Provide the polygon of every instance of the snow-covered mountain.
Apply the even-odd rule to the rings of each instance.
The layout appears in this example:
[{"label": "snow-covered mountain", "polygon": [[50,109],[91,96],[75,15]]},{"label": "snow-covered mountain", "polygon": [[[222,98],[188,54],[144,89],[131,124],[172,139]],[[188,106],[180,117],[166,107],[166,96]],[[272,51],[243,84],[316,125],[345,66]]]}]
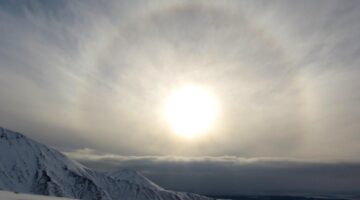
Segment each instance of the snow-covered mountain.
[{"label": "snow-covered mountain", "polygon": [[14,191],[22,193],[29,193],[70,198],[89,200],[182,200],[210,200],[210,198],[195,194],[190,193],[178,192],[166,190],[152,182],[138,172],[127,170],[118,171],[110,173],[101,173],[88,168],[68,158],[64,155],[56,150],[30,139],[19,133],[8,130],[0,127],[0,189]]},{"label": "snow-covered mountain", "polygon": [[4,191],[0,191],[0,199],[3,200],[76,200],[74,199],[62,198],[58,197],[40,196],[40,195],[22,194],[17,194],[13,192]]}]

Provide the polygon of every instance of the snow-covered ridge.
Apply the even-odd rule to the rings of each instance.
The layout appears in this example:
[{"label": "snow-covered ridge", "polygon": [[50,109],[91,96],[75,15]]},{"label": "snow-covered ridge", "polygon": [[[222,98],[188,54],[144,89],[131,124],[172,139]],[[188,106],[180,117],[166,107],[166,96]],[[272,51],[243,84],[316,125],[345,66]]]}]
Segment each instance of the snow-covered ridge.
[{"label": "snow-covered ridge", "polygon": [[42,196],[38,195],[24,194],[17,194],[13,192],[4,191],[0,191],[0,199],[3,200],[75,200],[73,199],[64,198],[56,197]]},{"label": "snow-covered ridge", "polygon": [[8,130],[0,127],[0,189],[14,191],[22,193],[28,193],[71,198],[89,200],[119,200],[117,199],[146,200],[209,200],[210,198],[195,194],[171,191],[164,189],[137,172],[129,170],[124,170],[108,173],[101,173],[88,168],[70,159],[56,150],[39,143],[19,133]]},{"label": "snow-covered ridge", "polygon": [[115,179],[115,180],[119,180],[128,181],[135,184],[140,185],[157,190],[164,190],[163,188],[154,183],[137,171],[132,170],[128,169],[124,169],[116,171],[107,173],[107,175]]}]

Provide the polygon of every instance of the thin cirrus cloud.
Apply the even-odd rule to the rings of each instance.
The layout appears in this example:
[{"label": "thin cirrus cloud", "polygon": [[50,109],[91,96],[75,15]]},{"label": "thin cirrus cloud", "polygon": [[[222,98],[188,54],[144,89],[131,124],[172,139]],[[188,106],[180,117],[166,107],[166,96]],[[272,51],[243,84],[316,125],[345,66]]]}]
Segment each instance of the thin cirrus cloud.
[{"label": "thin cirrus cloud", "polygon": [[[359,94],[359,52],[360,20],[359,4],[355,1],[281,2],[276,0],[272,3],[262,2],[226,1],[222,2],[160,1],[151,2],[133,1],[82,2],[62,1],[55,3],[44,1],[0,2],[0,94],[0,118],[2,126],[17,130],[53,146],[66,150],[88,148],[124,155],[222,156],[227,155],[242,157],[286,157],[300,159],[359,161],[359,122],[360,115]],[[221,105],[221,113],[214,130],[194,143],[179,139],[173,134],[163,118],[164,99],[174,89],[182,85],[194,83],[207,87],[215,93]]]}]

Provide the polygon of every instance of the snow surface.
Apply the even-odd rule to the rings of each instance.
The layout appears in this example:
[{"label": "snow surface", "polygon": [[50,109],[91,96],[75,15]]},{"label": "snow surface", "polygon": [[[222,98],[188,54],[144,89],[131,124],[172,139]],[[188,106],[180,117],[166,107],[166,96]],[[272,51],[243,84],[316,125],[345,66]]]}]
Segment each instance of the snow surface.
[{"label": "snow surface", "polygon": [[153,182],[151,181],[140,173],[136,171],[128,169],[124,169],[116,171],[112,172],[106,174],[116,180],[123,181],[128,181],[135,184],[144,186],[157,190],[164,190],[164,189]]},{"label": "snow surface", "polygon": [[121,170],[109,173],[101,173],[88,168],[68,158],[64,155],[56,150],[34,141],[19,133],[8,130],[0,127],[0,190],[7,190],[22,193],[28,193],[71,198],[87,200],[131,200],[210,200],[210,198],[195,194],[166,190],[149,180],[138,172],[129,170]]},{"label": "snow surface", "polygon": [[17,194],[12,192],[4,191],[0,191],[0,199],[3,200],[74,200],[72,199],[56,197],[42,196],[38,195],[24,194]]}]

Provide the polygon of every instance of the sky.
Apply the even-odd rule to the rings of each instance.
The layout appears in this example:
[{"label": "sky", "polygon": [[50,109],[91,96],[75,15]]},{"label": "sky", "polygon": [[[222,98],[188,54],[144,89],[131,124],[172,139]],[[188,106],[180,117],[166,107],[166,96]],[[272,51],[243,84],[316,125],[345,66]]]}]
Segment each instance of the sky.
[{"label": "sky", "polygon": [[[360,177],[360,53],[360,3],[356,1],[162,1],[49,1],[42,0],[23,1],[0,1],[0,126],[24,133],[28,136],[62,151],[71,157],[99,170],[110,170],[127,167],[137,169],[168,188],[207,193],[212,192],[223,193],[280,192],[284,193],[319,192],[360,193],[358,188]],[[190,140],[176,135],[164,118],[164,107],[167,98],[172,91],[187,85],[196,85],[207,89],[216,97],[219,107],[218,115],[211,128],[196,139]]]}]

